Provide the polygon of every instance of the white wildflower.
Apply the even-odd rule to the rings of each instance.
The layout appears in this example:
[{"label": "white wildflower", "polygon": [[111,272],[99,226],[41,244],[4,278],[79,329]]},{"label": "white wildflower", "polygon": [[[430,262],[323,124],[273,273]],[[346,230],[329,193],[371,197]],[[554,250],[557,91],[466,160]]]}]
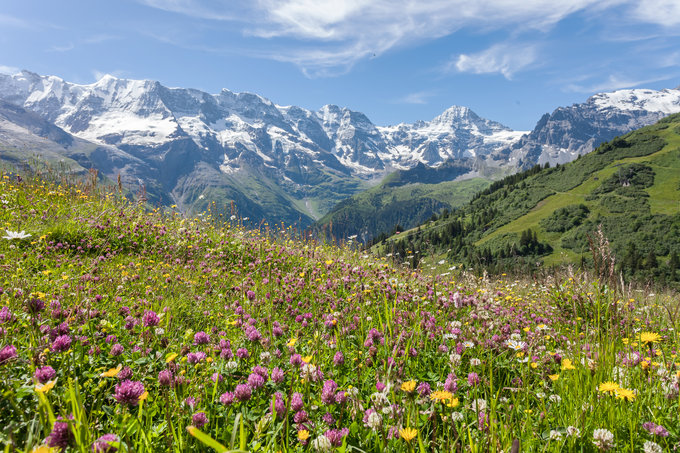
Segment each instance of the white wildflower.
[{"label": "white wildflower", "polygon": [[26,233],[23,229],[21,232],[12,231],[7,229],[6,231],[6,235],[1,238],[9,240],[19,239],[20,240],[25,239],[32,236],[30,233]]},{"label": "white wildflower", "polygon": [[476,412],[480,412],[485,410],[487,406],[487,403],[485,399],[477,399],[473,400],[470,406],[473,411]]},{"label": "white wildflower", "polygon": [[473,366],[478,366],[482,363],[480,359],[476,358],[471,358],[470,361],[470,365]]},{"label": "white wildflower", "polygon": [[599,450],[604,451],[611,450],[614,446],[614,437],[613,433],[606,429],[596,429],[593,434],[593,443]]},{"label": "white wildflower", "polygon": [[551,396],[550,394],[549,400],[554,403],[559,403],[561,402],[561,398],[560,396],[556,394],[552,394]]},{"label": "white wildflower", "polygon": [[526,345],[524,342],[512,339],[508,339],[505,343],[508,348],[515,351],[519,351],[523,349]]},{"label": "white wildflower", "polygon": [[238,367],[238,363],[235,361],[228,361],[225,366],[227,370],[232,371],[237,369]]},{"label": "white wildflower", "polygon": [[323,452],[328,452],[332,451],[333,447],[329,439],[325,435],[321,435],[312,441],[312,446],[316,451]]},{"label": "white wildflower", "polygon": [[663,452],[663,448],[658,444],[652,441],[647,440],[643,445],[643,452],[646,453],[661,453]]},{"label": "white wildflower", "polygon": [[555,430],[551,430],[549,434],[550,441],[551,440],[558,440],[556,441],[562,440],[562,433],[560,432]]},{"label": "white wildflower", "polygon": [[566,428],[566,432],[569,437],[579,438],[580,436],[580,429],[574,426],[571,426],[571,425]]},{"label": "white wildflower", "polygon": [[464,419],[464,416],[462,412],[453,412],[451,415],[452,421],[456,422],[461,421]]},{"label": "white wildflower", "polygon": [[472,348],[476,345],[471,341],[465,341],[464,343],[463,341],[463,346],[466,348]]},{"label": "white wildflower", "polygon": [[372,429],[376,429],[381,425],[382,421],[382,417],[379,413],[375,412],[371,412],[367,418],[367,426]]},{"label": "white wildflower", "polygon": [[155,334],[158,336],[160,336],[164,335],[165,332],[163,328],[161,327],[157,327],[155,330]]}]

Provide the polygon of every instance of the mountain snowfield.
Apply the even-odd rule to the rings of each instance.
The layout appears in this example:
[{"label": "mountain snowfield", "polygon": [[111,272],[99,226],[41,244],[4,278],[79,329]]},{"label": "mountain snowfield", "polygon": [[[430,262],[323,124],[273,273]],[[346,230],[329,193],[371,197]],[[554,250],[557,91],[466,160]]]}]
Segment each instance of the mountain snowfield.
[{"label": "mountain snowfield", "polygon": [[136,180],[160,203],[177,205],[187,213],[203,210],[211,199],[224,205],[235,200],[240,215],[306,226],[330,210],[335,203],[375,183],[391,170],[412,168],[419,163],[434,167],[452,159],[470,167],[472,173],[480,168],[502,168],[505,173],[536,163],[569,161],[597,146],[600,142],[655,121],[668,114],[680,111],[680,90],[623,90],[595,95],[582,104],[559,108],[550,115],[545,115],[532,132],[514,131],[499,123],[479,117],[467,107],[453,106],[432,120],[391,126],[375,126],[365,114],[329,104],[314,112],[297,106],[281,106],[253,93],[234,93],[225,89],[215,95],[193,89],[165,87],[157,81],[120,79],[109,75],[90,85],[71,84],[58,77],[23,71],[13,75],[0,75],[0,98],[40,117],[97,150],[89,154],[64,147],[64,156],[101,169],[109,177],[120,175],[133,190]]}]

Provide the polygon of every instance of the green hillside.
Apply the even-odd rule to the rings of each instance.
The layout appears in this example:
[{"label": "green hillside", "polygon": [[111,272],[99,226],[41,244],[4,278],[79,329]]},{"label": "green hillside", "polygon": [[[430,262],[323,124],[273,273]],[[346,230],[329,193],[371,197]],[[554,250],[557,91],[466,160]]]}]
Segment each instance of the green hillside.
[{"label": "green hillside", "polygon": [[388,233],[396,230],[412,228],[432,217],[461,206],[470,200],[475,193],[487,187],[491,183],[482,177],[453,181],[459,176],[469,172],[469,167],[449,163],[436,168],[427,167],[421,164],[412,169],[394,172],[386,177],[380,184],[357,194],[339,203],[316,224],[316,230],[325,232],[337,240],[357,234],[362,242],[374,241],[384,239]]},{"label": "green hillside", "polygon": [[600,226],[616,259],[616,271],[633,278],[677,283],[680,251],[680,121],[680,115],[673,115],[653,125],[617,138],[571,163],[550,168],[537,167],[494,183],[459,210],[420,227],[417,231],[403,233],[383,243],[379,249],[403,255],[447,252],[449,259],[475,267],[485,266],[490,272],[500,272],[512,269],[569,264],[593,264],[589,244]]}]

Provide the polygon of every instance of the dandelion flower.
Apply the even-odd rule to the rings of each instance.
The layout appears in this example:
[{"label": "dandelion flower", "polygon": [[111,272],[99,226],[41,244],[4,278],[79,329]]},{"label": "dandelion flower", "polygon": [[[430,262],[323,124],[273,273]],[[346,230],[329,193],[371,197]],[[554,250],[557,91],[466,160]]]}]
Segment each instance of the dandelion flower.
[{"label": "dandelion flower", "polygon": [[303,441],[307,440],[310,436],[310,434],[308,430],[299,430],[297,434],[298,440]]},{"label": "dandelion flower", "polygon": [[414,391],[416,386],[416,381],[414,380],[404,382],[401,386],[401,390],[410,393]]},{"label": "dandelion flower", "polygon": [[561,368],[563,371],[570,370],[574,370],[575,368],[575,366],[573,365],[571,360],[567,358],[563,358],[561,364]]},{"label": "dandelion flower", "polygon": [[122,368],[122,364],[119,364],[116,368],[112,368],[105,372],[101,373],[100,377],[115,377],[118,375]]},{"label": "dandelion flower", "polygon": [[436,401],[444,401],[452,399],[453,397],[452,393],[447,391],[436,391],[431,393],[430,398],[431,400]]},{"label": "dandelion flower", "polygon": [[608,393],[612,395],[620,389],[620,388],[619,384],[613,382],[607,381],[609,382],[604,382],[599,385],[598,390],[603,393]]},{"label": "dandelion flower", "polygon": [[400,436],[407,442],[409,442],[417,436],[417,430],[412,428],[406,427],[408,428],[401,429],[399,432]]},{"label": "dandelion flower", "polygon": [[640,335],[640,342],[645,344],[656,343],[660,341],[661,341],[661,337],[658,333],[652,332],[642,332]]},{"label": "dandelion flower", "polygon": [[620,399],[624,399],[627,401],[631,401],[635,399],[636,395],[634,391],[629,389],[624,388],[620,388],[616,390],[616,398]]},{"label": "dandelion flower", "polygon": [[55,385],[57,380],[53,380],[41,385],[40,383],[35,386],[35,391],[39,393],[46,393],[50,391]]}]

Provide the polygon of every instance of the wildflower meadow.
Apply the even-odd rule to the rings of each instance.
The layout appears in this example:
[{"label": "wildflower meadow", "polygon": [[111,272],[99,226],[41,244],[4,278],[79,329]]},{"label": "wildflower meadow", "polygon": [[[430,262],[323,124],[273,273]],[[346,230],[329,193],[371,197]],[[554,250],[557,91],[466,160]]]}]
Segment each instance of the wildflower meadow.
[{"label": "wildflower meadow", "polygon": [[585,275],[566,273],[543,281],[478,278],[432,256],[430,265],[417,272],[346,246],[341,248],[296,238],[290,229],[250,231],[210,213],[190,219],[168,209],[150,209],[91,182],[78,184],[46,177],[0,174],[0,443],[6,452],[136,452],[155,451],[348,452],[671,451],[680,445],[677,296],[616,288]]}]

